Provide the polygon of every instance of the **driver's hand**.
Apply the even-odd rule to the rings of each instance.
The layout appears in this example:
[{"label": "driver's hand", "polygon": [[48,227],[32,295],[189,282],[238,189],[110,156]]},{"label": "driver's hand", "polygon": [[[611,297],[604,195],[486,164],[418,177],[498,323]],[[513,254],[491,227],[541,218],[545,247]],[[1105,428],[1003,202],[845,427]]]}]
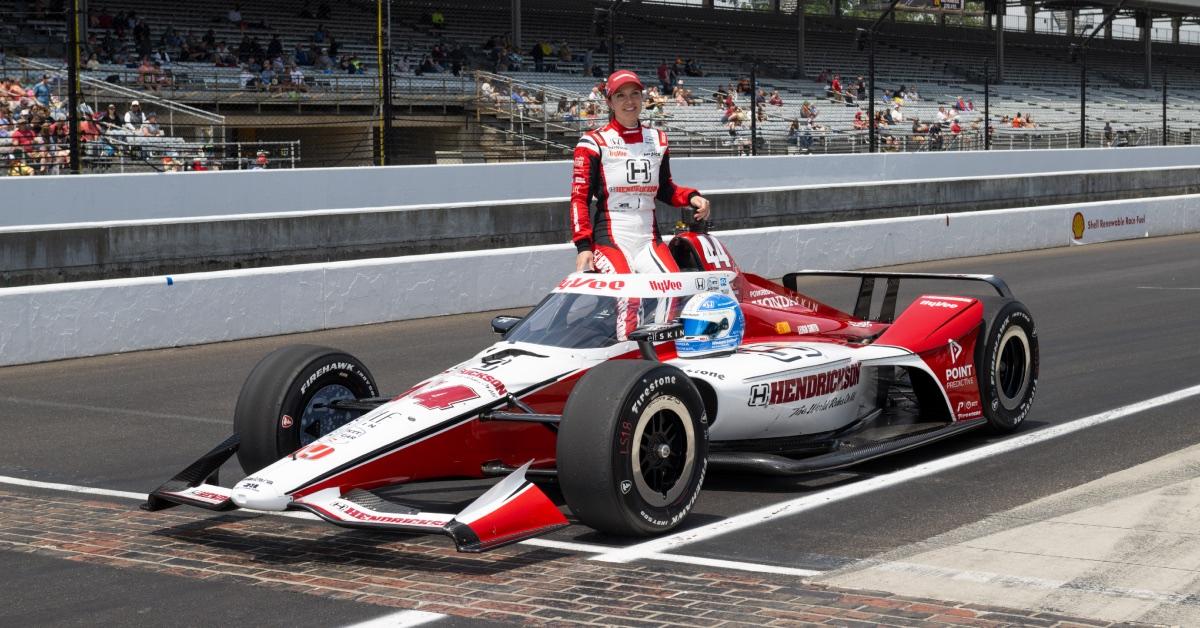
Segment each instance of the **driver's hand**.
[{"label": "driver's hand", "polygon": [[578,253],[576,263],[576,272],[588,272],[594,270],[594,256],[592,251],[583,251]]},{"label": "driver's hand", "polygon": [[709,218],[711,209],[709,201],[700,195],[692,197],[690,201],[691,206],[695,208],[694,219],[698,222],[703,222]]}]

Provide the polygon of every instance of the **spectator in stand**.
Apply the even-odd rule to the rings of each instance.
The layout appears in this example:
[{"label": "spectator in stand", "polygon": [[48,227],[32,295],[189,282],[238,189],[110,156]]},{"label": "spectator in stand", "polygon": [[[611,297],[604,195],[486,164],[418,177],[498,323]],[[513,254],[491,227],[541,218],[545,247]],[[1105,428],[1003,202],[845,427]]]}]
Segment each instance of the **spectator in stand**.
[{"label": "spectator in stand", "polygon": [[539,40],[534,43],[530,50],[530,54],[534,62],[534,72],[544,72],[544,61],[545,55],[543,47],[544,42]]},{"label": "spectator in stand", "polygon": [[867,129],[867,125],[862,110],[857,110],[854,119],[852,123],[852,127],[857,130],[863,130]]},{"label": "spectator in stand", "polygon": [[573,62],[573,53],[566,40],[563,40],[559,42],[556,53],[560,63],[565,64]]},{"label": "spectator in stand", "polygon": [[690,58],[686,60],[684,70],[686,75],[690,77],[703,77],[704,73],[703,69],[699,61]]},{"label": "spectator in stand", "polygon": [[907,100],[915,102],[921,100],[918,92],[916,86],[914,86],[905,90],[905,96]]},{"label": "spectator in stand", "polygon": [[953,135],[957,135],[961,133],[962,129],[957,119],[951,121],[950,130]]},{"label": "spectator in stand", "polygon": [[244,31],[245,27],[245,23],[241,12],[240,3],[236,3],[234,7],[227,12],[226,17],[226,21]]},{"label": "spectator in stand", "polygon": [[269,41],[266,52],[268,57],[274,57],[282,54],[283,50],[283,45],[277,34],[272,34],[271,40]]},{"label": "spectator in stand", "polygon": [[835,74],[833,77],[829,87],[830,94],[835,101],[836,102],[844,102],[845,96],[840,80],[840,75]]},{"label": "spectator in stand", "polygon": [[939,106],[938,110],[936,114],[936,122],[939,124],[948,122],[952,117],[949,113],[944,106]]},{"label": "spectator in stand", "polygon": [[1111,147],[1114,145],[1115,135],[1113,128],[1110,121],[1106,121],[1103,131],[1103,147]]},{"label": "spectator in stand", "polygon": [[49,76],[44,74],[40,80],[33,88],[33,96],[36,101],[43,106],[49,106],[52,92]]},{"label": "spectator in stand", "polygon": [[831,69],[825,69],[818,74],[816,81],[823,84],[828,82],[832,75]]},{"label": "spectator in stand", "polygon": [[129,130],[133,131],[137,131],[142,125],[145,122],[146,118],[142,111],[139,101],[135,100],[130,103],[130,110],[125,113],[124,118],[124,127]]},{"label": "spectator in stand", "polygon": [[8,161],[8,176],[32,176],[36,173],[25,161],[25,154],[23,150],[19,148],[14,150],[9,154]]},{"label": "spectator in stand", "polygon": [[308,87],[305,81],[305,76],[302,69],[296,66],[289,66],[287,69],[288,73],[289,83],[291,91],[296,92],[308,92]]},{"label": "spectator in stand", "polygon": [[254,165],[250,168],[253,170],[264,170],[269,168],[269,160],[266,151],[259,150],[257,153]]},{"label": "spectator in stand", "polygon": [[107,133],[112,129],[121,127],[122,123],[115,104],[109,104],[99,120],[99,125],[102,132]]},{"label": "spectator in stand", "polygon": [[1012,128],[1023,128],[1024,124],[1024,120],[1023,120],[1020,112],[1017,112],[1014,116],[1012,120]]},{"label": "spectator in stand", "polygon": [[316,60],[316,65],[317,69],[327,74],[332,72],[334,65],[334,61],[325,48],[322,48]]},{"label": "spectator in stand", "polygon": [[320,23],[312,35],[312,42],[316,44],[324,44],[329,39],[329,35],[323,24]]},{"label": "spectator in stand", "polygon": [[669,73],[670,71],[669,67],[664,60],[661,60],[656,70],[656,74],[661,86],[661,93],[664,95],[670,95],[673,88],[673,83],[670,79]]},{"label": "spectator in stand", "polygon": [[903,122],[904,118],[900,104],[894,104],[890,110],[888,116],[890,124],[897,125]]},{"label": "spectator in stand", "polygon": [[157,75],[156,70],[149,57],[143,57],[138,68],[138,83],[142,88],[157,90]]},{"label": "spectator in stand", "polygon": [[158,122],[157,115],[155,112],[151,112],[146,115],[145,121],[138,130],[138,135],[145,137],[161,137],[165,135]]},{"label": "spectator in stand", "polygon": [[32,149],[36,135],[28,119],[21,118],[17,124],[17,130],[11,133],[11,137],[13,145],[20,149],[28,150]]},{"label": "spectator in stand", "polygon": [[797,146],[800,138],[800,125],[798,119],[792,119],[789,125],[787,133],[787,143],[793,146]]},{"label": "spectator in stand", "polygon": [[1039,126],[1033,120],[1031,114],[1026,114],[1024,121],[1023,128],[1036,128]]},{"label": "spectator in stand", "polygon": [[598,102],[604,100],[603,91],[603,83],[598,83],[593,86],[588,96],[588,100],[591,102]]},{"label": "spectator in stand", "polygon": [[967,111],[967,107],[965,102],[961,96],[958,96],[953,106],[956,111],[961,112]]},{"label": "spectator in stand", "polygon": [[774,106],[781,107],[783,106],[784,102],[778,90],[773,90],[769,100],[769,104]]},{"label": "spectator in stand", "polygon": [[755,97],[757,105],[761,106],[767,104],[767,98],[765,90],[763,88],[759,88]]}]

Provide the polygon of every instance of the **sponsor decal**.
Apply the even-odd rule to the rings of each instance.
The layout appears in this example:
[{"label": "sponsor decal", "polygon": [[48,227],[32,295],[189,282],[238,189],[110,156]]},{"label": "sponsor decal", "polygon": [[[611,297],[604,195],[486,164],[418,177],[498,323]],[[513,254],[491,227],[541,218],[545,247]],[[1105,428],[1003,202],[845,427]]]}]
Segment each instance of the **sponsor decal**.
[{"label": "sponsor decal", "polygon": [[582,156],[576,156],[573,161],[574,166],[578,167],[586,165],[586,157]]},{"label": "sponsor decal", "polygon": [[969,401],[960,401],[957,403],[956,412],[960,414],[965,411],[967,412],[980,409],[980,405],[978,401],[971,400]]},{"label": "sponsor decal", "polygon": [[198,489],[184,493],[198,499],[205,501],[210,501],[215,503],[219,503],[226,500],[226,496],[222,494],[200,489]]},{"label": "sponsor decal", "polygon": [[796,333],[799,335],[812,334],[818,333],[820,330],[818,325],[814,324],[807,324],[803,325],[799,325],[796,329]]},{"label": "sponsor decal", "polygon": [[581,177],[575,176],[577,177],[573,177],[573,183],[578,184],[585,184],[587,183],[587,179],[583,177]]},{"label": "sponsor decal", "polygon": [[786,321],[781,321],[774,324],[776,333],[781,334],[787,334],[791,332],[790,324]]},{"label": "sponsor decal", "polygon": [[[346,443],[354,440],[366,434],[367,430],[352,423],[340,428],[322,438],[321,441],[330,444]],[[372,428],[375,424],[368,424]]]},{"label": "sponsor decal", "polygon": [[286,414],[281,416],[280,421],[280,427],[283,429],[287,429],[292,427],[294,423],[293,418]]},{"label": "sponsor decal", "polygon": [[959,305],[958,304],[943,300],[922,299],[918,303],[924,306],[937,308],[958,309]]},{"label": "sponsor decal", "polygon": [[969,364],[950,368],[945,371],[946,390],[955,390],[963,388],[974,387],[976,384],[976,380],[973,365]]},{"label": "sponsor decal", "polygon": [[718,278],[714,277],[709,277],[707,280],[707,290],[715,292],[715,291],[719,291],[720,286]]},{"label": "sponsor decal", "polygon": [[851,321],[847,323],[850,327],[863,328],[869,328],[872,326],[872,322],[868,321]]},{"label": "sponsor decal", "polygon": [[626,168],[627,182],[631,184],[648,184],[651,180],[652,165],[649,159],[630,159],[626,161]]},{"label": "sponsor decal", "polygon": [[475,390],[465,385],[452,385],[419,393],[412,396],[418,405],[433,410],[446,410],[457,404],[477,399],[479,395]]},{"label": "sponsor decal", "polygon": [[558,289],[576,288],[581,287],[592,289],[604,289],[618,291],[624,288],[626,284],[623,280],[602,280],[590,278],[567,278],[559,283]]},{"label": "sponsor decal", "polygon": [[261,484],[273,485],[273,481],[269,479],[263,477],[255,476],[244,478],[243,482],[253,482]]},{"label": "sponsor decal", "polygon": [[732,262],[727,253],[722,245],[711,237],[702,235],[698,239],[701,245],[702,254],[706,262],[716,268],[732,268]]},{"label": "sponsor decal", "polygon": [[793,378],[752,386],[748,406],[766,406],[791,403],[846,390],[855,386],[859,383],[861,367],[860,363],[853,363],[847,366],[815,374]]},{"label": "sponsor decal", "polygon": [[713,372],[712,371],[696,369],[682,369],[687,373],[693,375],[708,377],[724,381],[726,378],[725,374]]},{"label": "sponsor decal", "polygon": [[1147,218],[1146,214],[1116,216],[1109,218],[1097,218],[1089,219],[1081,212],[1076,212],[1072,219],[1072,234],[1075,240],[1082,240],[1086,231],[1098,231],[1126,227],[1142,227],[1146,224]]},{"label": "sponsor decal", "polygon": [[628,480],[622,480],[619,485],[620,490],[623,495],[628,494],[632,487],[632,482]]},{"label": "sponsor decal", "polygon": [[704,278],[696,278],[695,281],[696,288],[699,290],[703,290],[705,286],[705,282]]},{"label": "sponsor decal", "polygon": [[1083,238],[1085,230],[1085,219],[1082,212],[1077,212],[1073,215],[1072,222],[1072,233],[1074,238],[1078,240]]},{"label": "sponsor decal", "polygon": [[963,351],[962,346],[954,340],[950,339],[947,344],[952,363],[957,363]]},{"label": "sponsor decal", "polygon": [[755,345],[739,348],[737,352],[768,357],[783,362],[793,362],[805,359],[822,357],[823,353],[819,350],[811,347],[796,345],[776,345],[765,344],[761,345]]},{"label": "sponsor decal", "polygon": [[857,391],[851,391],[846,393],[835,395],[827,399],[809,404],[802,404],[793,409],[789,417],[796,417],[815,414],[821,412],[845,405],[854,401],[857,396]]},{"label": "sponsor decal", "polygon": [[407,516],[379,515],[366,512],[351,504],[343,501],[335,501],[330,505],[351,519],[366,522],[427,527],[442,527],[445,522],[431,519]]},{"label": "sponsor decal", "polygon": [[356,368],[352,364],[344,362],[333,362],[322,367],[312,374],[301,387],[300,392],[302,395],[306,393],[308,388],[320,377],[332,371],[339,370],[354,372]]},{"label": "sponsor decal", "polygon": [[317,460],[327,456],[335,450],[332,446],[319,442],[314,442],[295,452],[292,459]]},{"label": "sponsor decal", "polygon": [[674,375],[660,377],[650,382],[643,390],[631,408],[634,414],[638,414],[642,409],[644,402],[658,396],[656,393],[658,389],[667,384],[673,384],[677,381]]},{"label": "sponsor decal", "polygon": [[464,376],[480,380],[487,383],[499,396],[506,396],[508,392],[504,384],[498,379],[487,373],[472,369],[463,369],[458,372]]},{"label": "sponsor decal", "polygon": [[653,194],[658,191],[658,185],[631,185],[629,186],[610,186],[609,190],[614,193],[638,193]]},{"label": "sponsor decal", "polygon": [[669,280],[650,280],[649,285],[652,290],[663,292],[677,291],[683,289],[683,285],[681,281]]}]

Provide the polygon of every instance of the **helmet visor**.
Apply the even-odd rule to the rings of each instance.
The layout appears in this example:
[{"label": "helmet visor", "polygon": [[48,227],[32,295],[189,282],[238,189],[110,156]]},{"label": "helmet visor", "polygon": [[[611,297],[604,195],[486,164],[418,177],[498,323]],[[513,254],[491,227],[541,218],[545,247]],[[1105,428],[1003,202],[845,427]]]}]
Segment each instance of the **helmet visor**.
[{"label": "helmet visor", "polygon": [[687,318],[682,320],[684,336],[714,336],[722,327],[720,322]]}]

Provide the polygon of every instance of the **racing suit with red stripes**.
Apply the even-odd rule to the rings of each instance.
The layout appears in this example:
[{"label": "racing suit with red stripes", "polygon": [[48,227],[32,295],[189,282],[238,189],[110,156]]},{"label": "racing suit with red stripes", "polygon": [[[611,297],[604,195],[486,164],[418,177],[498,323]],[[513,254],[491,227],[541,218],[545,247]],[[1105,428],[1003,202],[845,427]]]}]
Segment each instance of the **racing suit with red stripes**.
[{"label": "racing suit with red stripes", "polygon": [[[655,199],[676,207],[688,206],[692,197],[699,195],[698,190],[676,185],[671,178],[667,137],[662,131],[645,127],[625,128],[614,119],[603,128],[583,134],[575,148],[571,200],[572,239],[579,252],[592,250],[595,268],[603,273],[658,272],[679,272],[678,267],[660,236],[655,215]],[[631,298],[618,301],[617,332],[620,340],[637,327],[640,300]]]},{"label": "racing suit with red stripes", "polygon": [[643,127],[625,128],[614,120],[602,128],[585,133],[575,148],[571,200],[572,239],[580,253],[592,249],[597,270],[610,273],[649,272],[677,272],[678,268],[660,237],[655,216],[655,198],[676,207],[685,207],[699,192],[694,189],[676,185],[671,178],[667,137],[662,131]]}]

